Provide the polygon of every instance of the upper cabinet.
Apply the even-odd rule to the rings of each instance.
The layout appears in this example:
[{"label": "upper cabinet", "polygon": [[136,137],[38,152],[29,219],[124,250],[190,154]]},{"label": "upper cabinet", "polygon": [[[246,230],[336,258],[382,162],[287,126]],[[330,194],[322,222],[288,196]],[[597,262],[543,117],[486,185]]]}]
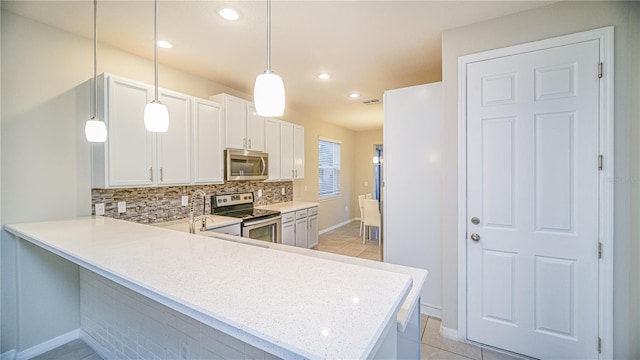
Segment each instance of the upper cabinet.
[{"label": "upper cabinet", "polygon": [[196,182],[222,182],[222,146],[220,137],[221,129],[221,109],[219,105],[206,101],[195,101],[193,97],[166,90],[159,90],[159,100],[167,106],[170,119],[169,130],[165,133],[155,133],[146,131],[143,120],[144,108],[153,97],[153,86],[108,74],[103,74],[98,77],[98,91],[102,101],[99,102],[98,113],[107,126],[108,135],[106,143],[92,143],[92,188],[99,188],[163,186],[168,185],[187,185]]},{"label": "upper cabinet", "polygon": [[223,183],[224,168],[223,157],[224,148],[223,143],[223,111],[221,105],[216,103],[200,99],[194,98],[192,100],[194,116],[193,117],[193,138],[193,182],[198,184],[205,183]]},{"label": "upper cabinet", "polygon": [[294,176],[294,150],[293,143],[294,129],[294,125],[290,123],[282,122],[281,127],[281,140],[280,147],[281,155],[280,180],[293,180]]},{"label": "upper cabinet", "polygon": [[277,119],[267,118],[265,121],[265,151],[269,156],[268,168],[269,172],[269,180],[280,180],[281,166],[281,151],[280,147],[281,141],[281,121]]},{"label": "upper cabinet", "polygon": [[294,166],[294,180],[300,180],[304,179],[304,127],[298,125],[294,125],[293,142]]},{"label": "upper cabinet", "polygon": [[217,102],[223,105],[224,111],[225,135],[225,147],[233,149],[255,151],[265,151],[265,119],[256,113],[255,108],[251,102],[226,94],[219,94],[210,97],[210,100]]}]

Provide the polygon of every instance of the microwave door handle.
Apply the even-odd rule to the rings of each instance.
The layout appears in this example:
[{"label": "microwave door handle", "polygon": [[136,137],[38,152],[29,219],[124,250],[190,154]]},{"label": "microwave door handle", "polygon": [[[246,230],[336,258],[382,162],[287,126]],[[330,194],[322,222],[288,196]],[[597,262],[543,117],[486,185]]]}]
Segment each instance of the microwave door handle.
[{"label": "microwave door handle", "polygon": [[261,175],[265,175],[264,174],[266,170],[266,164],[264,159],[265,158],[261,156],[260,158],[262,163],[262,168]]}]

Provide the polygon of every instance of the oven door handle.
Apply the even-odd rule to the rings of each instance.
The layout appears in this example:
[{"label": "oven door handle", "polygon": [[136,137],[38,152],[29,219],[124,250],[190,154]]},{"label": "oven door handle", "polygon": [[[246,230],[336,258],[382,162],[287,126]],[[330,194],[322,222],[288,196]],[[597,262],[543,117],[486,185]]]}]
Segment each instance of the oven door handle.
[{"label": "oven door handle", "polygon": [[278,217],[274,217],[259,221],[251,222],[247,223],[243,223],[243,226],[246,227],[254,227],[254,226],[268,223],[277,222],[277,220],[281,220],[281,216],[276,216]]}]

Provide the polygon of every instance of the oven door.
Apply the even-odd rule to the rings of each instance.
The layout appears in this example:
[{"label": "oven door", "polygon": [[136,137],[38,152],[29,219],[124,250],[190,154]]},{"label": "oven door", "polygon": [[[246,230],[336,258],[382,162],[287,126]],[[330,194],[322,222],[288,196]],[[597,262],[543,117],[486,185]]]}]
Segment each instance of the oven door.
[{"label": "oven door", "polygon": [[281,215],[264,220],[251,221],[242,223],[242,237],[265,241],[275,243],[281,243]]}]

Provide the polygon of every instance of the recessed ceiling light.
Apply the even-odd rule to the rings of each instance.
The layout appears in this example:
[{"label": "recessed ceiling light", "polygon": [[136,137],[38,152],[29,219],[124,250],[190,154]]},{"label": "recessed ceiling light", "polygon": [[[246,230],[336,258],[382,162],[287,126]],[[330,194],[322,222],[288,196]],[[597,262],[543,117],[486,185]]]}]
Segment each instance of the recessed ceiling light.
[{"label": "recessed ceiling light", "polygon": [[224,7],[219,10],[219,15],[223,18],[230,21],[234,21],[239,19],[240,18],[240,14],[236,9],[229,7]]},{"label": "recessed ceiling light", "polygon": [[350,98],[355,98],[353,99],[360,97],[360,94],[356,92],[354,92],[349,95]]},{"label": "recessed ceiling light", "polygon": [[331,78],[331,75],[327,73],[321,73],[317,75],[317,78],[323,80],[327,80]]},{"label": "recessed ceiling light", "polygon": [[158,40],[157,44],[159,47],[167,49],[172,48],[172,44],[166,41],[162,40]]}]

